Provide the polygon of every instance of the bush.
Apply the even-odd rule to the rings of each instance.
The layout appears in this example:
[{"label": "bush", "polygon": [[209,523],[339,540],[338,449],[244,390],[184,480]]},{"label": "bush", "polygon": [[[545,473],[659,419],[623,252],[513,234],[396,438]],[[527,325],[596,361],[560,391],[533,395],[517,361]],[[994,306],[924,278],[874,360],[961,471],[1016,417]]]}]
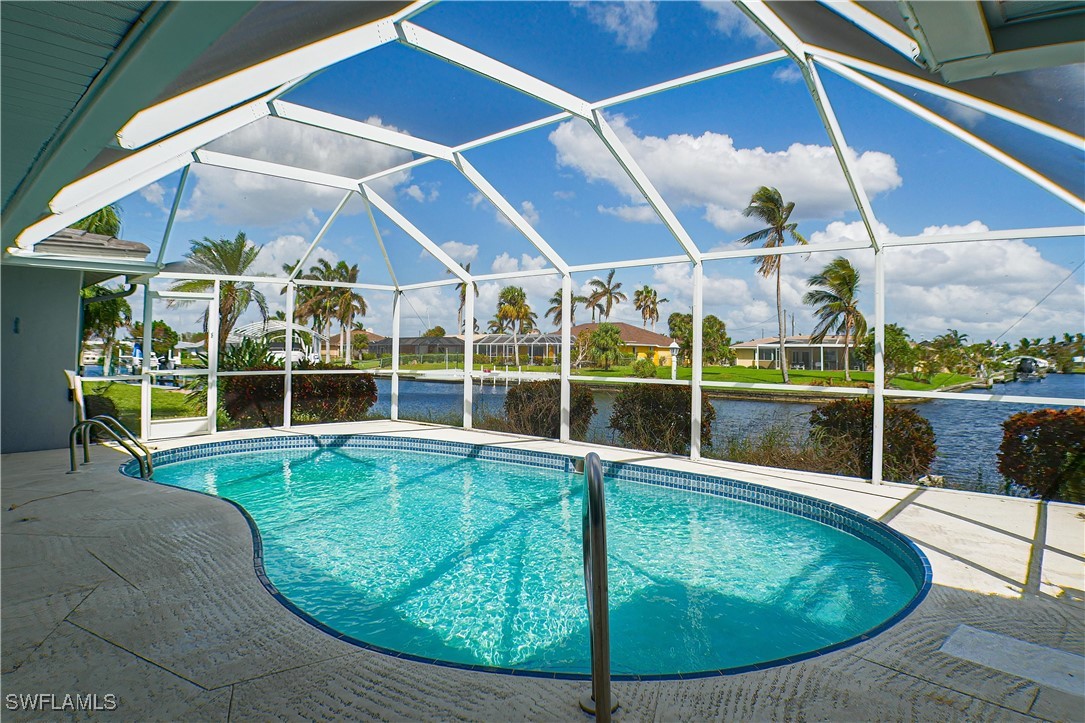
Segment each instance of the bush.
[{"label": "bush", "polygon": [[[634,448],[678,454],[688,453],[692,421],[691,402],[691,391],[686,387],[657,384],[637,384],[624,387],[616,397],[609,425],[618,432],[624,445]],[[710,447],[712,424],[715,418],[715,410],[702,390],[701,399],[702,403],[701,440],[702,447]]]},{"label": "bush", "polygon": [[[840,399],[820,407],[811,412],[810,421],[813,432],[819,444],[826,448],[834,459],[838,459],[840,468],[835,473],[867,478],[872,478],[873,448],[873,401],[869,399]],[[927,474],[937,452],[934,432],[927,420],[910,408],[886,405],[884,416],[883,459],[883,477],[888,480],[914,482]]]},{"label": "bush", "polygon": [[[367,412],[377,399],[376,383],[370,374],[324,374],[320,375],[296,375],[292,377],[292,423],[355,421],[365,418]],[[221,404],[233,427],[278,426],[283,423],[284,376],[275,375],[224,377],[219,379]],[[336,365],[301,363],[297,370],[341,370]],[[253,371],[271,371],[279,368],[271,366],[248,370]]]},{"label": "bush", "polygon": [[1043,499],[1085,503],[1085,408],[1071,408],[1063,410],[1047,409],[1015,414],[1003,422],[1003,438],[998,456],[1000,473],[1012,482],[1024,486]]},{"label": "bush", "polygon": [[[508,389],[504,403],[504,410],[509,432],[543,437],[558,438],[560,431],[560,401],[561,383],[559,379],[524,383]],[[591,390],[585,385],[572,383],[570,398],[570,432],[572,437],[579,439],[585,436],[592,417],[597,411]]]},{"label": "bush", "polygon": [[657,378],[657,367],[650,359],[637,359],[632,366],[632,375],[641,378]]}]

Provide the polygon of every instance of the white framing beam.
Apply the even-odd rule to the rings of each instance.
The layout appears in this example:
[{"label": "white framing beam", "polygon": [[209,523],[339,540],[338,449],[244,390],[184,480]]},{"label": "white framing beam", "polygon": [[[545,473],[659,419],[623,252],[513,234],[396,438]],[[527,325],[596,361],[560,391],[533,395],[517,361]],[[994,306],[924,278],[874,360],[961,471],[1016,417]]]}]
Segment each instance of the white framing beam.
[{"label": "white framing beam", "polygon": [[839,63],[826,59],[815,61],[841,76],[874,93],[878,96],[961,140],[1064,201],[1080,212],[1085,214],[1085,201],[1048,178],[989,143],[968,132],[918,103],[904,97],[894,91]]},{"label": "white framing beam", "polygon": [[470,275],[442,249],[431,240],[369,186],[363,184],[362,191],[368,201],[378,208],[389,219],[439,261],[454,275],[463,282],[471,282]]},{"label": "white framing beam", "polygon": [[239,171],[246,172],[299,182],[357,192],[360,187],[355,179],[268,161],[201,149],[192,154],[195,160],[202,165],[214,166]]},{"label": "white framing beam", "polygon": [[473,429],[473,369],[475,306],[475,282],[466,282],[464,312],[464,326],[463,330],[464,342],[464,356],[463,367],[464,371],[463,388],[463,429]]},{"label": "white framing beam", "polygon": [[513,89],[588,120],[591,112],[590,105],[586,101],[530,75],[410,22],[403,21],[397,24],[401,42],[507,86]]},{"label": "white framing beam", "polygon": [[356,192],[348,191],[330,214],[294,267],[288,278],[289,282],[293,282],[299,275],[309,258],[315,248],[322,239],[342,210]]}]

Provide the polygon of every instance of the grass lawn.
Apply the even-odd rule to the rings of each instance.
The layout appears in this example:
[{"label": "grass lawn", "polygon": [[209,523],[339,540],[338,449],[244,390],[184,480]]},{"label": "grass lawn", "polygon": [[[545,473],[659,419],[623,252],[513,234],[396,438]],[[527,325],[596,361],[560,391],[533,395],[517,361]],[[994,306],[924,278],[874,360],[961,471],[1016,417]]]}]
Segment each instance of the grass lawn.
[{"label": "grass lawn", "polygon": [[[130,384],[118,382],[84,382],[84,395],[103,395],[115,403],[119,415],[118,419],[133,432],[137,432],[140,425],[141,388],[139,384]],[[151,392],[152,415],[154,419],[166,419],[182,417],[202,416],[206,410],[197,409],[188,401],[184,392],[152,387]]]},{"label": "grass lawn", "polygon": [[[754,383],[782,383],[781,373],[775,370],[740,367],[713,367],[704,367],[703,380],[710,381]],[[970,377],[954,374],[942,373],[934,376],[929,384],[915,381],[908,377],[896,377],[888,382],[887,387],[913,391],[922,390],[932,390],[969,381]],[[845,386],[843,371],[788,370],[792,384],[808,385],[830,379],[834,385]],[[594,369],[576,370],[575,374],[587,376],[610,377],[625,377],[632,376],[631,366],[614,366],[610,370]],[[864,382],[873,384],[874,375],[872,371],[853,371],[851,375],[853,382]],[[691,367],[678,367],[677,379],[690,380],[693,372]],[[670,367],[658,367],[657,378],[670,379]]]}]

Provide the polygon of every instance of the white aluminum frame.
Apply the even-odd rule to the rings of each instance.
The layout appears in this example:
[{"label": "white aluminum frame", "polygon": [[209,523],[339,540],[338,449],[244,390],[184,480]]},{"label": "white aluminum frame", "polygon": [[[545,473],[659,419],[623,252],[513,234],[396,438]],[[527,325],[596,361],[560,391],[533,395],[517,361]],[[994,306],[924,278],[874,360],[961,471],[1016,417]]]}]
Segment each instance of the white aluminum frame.
[{"label": "white aluminum frame", "polygon": [[[153,320],[152,298],[168,298],[169,293],[151,292],[149,280],[155,268],[162,279],[205,279],[215,282],[207,314],[216,319],[221,282],[287,283],[287,357],[284,375],[284,427],[290,427],[294,370],[292,360],[295,297],[298,286],[340,286],[393,293],[391,419],[399,419],[399,355],[403,294],[408,290],[467,283],[463,407],[464,428],[472,427],[475,289],[480,282],[555,275],[561,276],[561,442],[569,442],[570,381],[600,381],[571,373],[571,306],[573,273],[680,263],[691,266],[693,291],[692,375],[689,381],[607,378],[607,383],[658,383],[691,388],[690,458],[700,457],[701,389],[810,392],[827,396],[874,397],[873,482],[881,482],[885,398],[921,398],[1029,404],[1080,405],[1083,400],[891,390],[885,388],[885,254],[894,247],[1031,238],[1085,237],[1085,225],[894,238],[879,238],[879,226],[818,70],[819,65],[955,136],[1084,213],[1085,202],[1040,173],[871,77],[899,83],[981,111],[1078,150],[1085,138],[936,82],[806,43],[762,0],[743,0],[737,4],[781,49],[591,102],[409,21],[430,2],[417,2],[391,16],[292,51],[139,112],[117,133],[120,147],[138,151],[59,190],[50,203],[51,214],[23,230],[5,262],[92,268],[93,262],[32,253],[33,244],[75,220],[177,170],[183,169],[155,264],[115,264],[145,272],[144,348],[149,353]],[[604,118],[604,109],[659,93],[788,59],[800,67],[867,233],[868,239],[816,245],[702,251]],[[703,324],[704,261],[869,249],[875,254],[874,295],[874,389],[703,381]],[[571,265],[466,158],[464,152],[576,117],[587,122],[681,247],[683,255]],[[328,66],[393,41],[434,56],[561,109],[557,113],[452,147],[279,99],[287,90]],[[161,271],[190,170],[194,162],[346,190],[288,277],[226,276]],[[506,273],[470,274],[372,188],[371,182],[437,160],[451,163],[547,260],[548,268]],[[208,150],[204,146],[226,134],[269,115],[417,153],[418,158],[358,179]],[[300,279],[300,271],[355,193],[363,199],[393,284],[345,283]],[[400,286],[373,214],[374,205],[455,277]],[[854,2],[822,3],[901,55],[914,60],[919,49],[913,39]],[[209,329],[208,410],[210,430],[215,431],[218,379],[239,374],[218,371],[217,327]],[[143,370],[141,426],[145,439],[150,431],[150,387],[153,371]],[[304,373],[365,373],[348,370]]]}]

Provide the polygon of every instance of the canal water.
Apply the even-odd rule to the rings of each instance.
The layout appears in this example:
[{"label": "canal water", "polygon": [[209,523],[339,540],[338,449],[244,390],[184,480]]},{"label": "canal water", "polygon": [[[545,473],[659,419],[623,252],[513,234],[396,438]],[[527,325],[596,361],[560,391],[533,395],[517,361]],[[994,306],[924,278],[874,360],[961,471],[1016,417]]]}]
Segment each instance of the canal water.
[{"label": "canal water", "polygon": [[[946,487],[996,493],[1003,493],[1006,485],[997,470],[997,454],[1002,438],[1002,422],[1014,414],[1044,407],[1040,405],[971,402],[960,400],[933,400],[911,406],[930,421],[936,436],[938,455],[932,469],[932,474],[944,476]],[[774,425],[789,427],[793,434],[806,435],[812,404],[724,399],[712,399],[716,413],[713,436],[718,441],[731,437],[745,437]],[[401,380],[400,405],[402,418],[446,420],[457,417],[462,411],[462,387],[457,383],[410,381]],[[1085,374],[1051,374],[1042,380],[995,385],[992,391],[976,390],[965,393],[1085,399]],[[594,441],[617,443],[616,433],[608,425],[616,392],[594,391],[598,411],[590,424],[588,438]],[[475,416],[501,416],[505,387],[475,387]],[[370,411],[374,416],[389,415],[390,380],[378,378],[378,404]]]}]

